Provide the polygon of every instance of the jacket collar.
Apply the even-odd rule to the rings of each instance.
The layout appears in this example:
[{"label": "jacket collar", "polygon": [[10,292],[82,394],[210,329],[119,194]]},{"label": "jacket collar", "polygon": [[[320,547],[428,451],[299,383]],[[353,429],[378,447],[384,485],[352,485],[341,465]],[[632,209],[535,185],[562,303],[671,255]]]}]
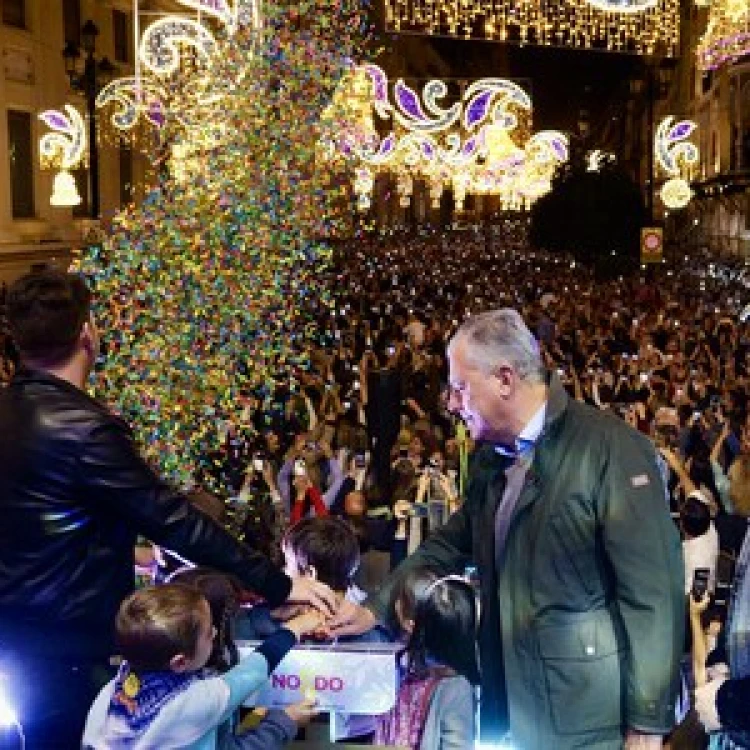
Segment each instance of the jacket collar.
[{"label": "jacket collar", "polygon": [[30,383],[45,383],[91,403],[96,405],[101,408],[101,403],[91,396],[84,390],[65,380],[54,375],[46,370],[30,368],[26,365],[22,365],[13,377],[12,384],[22,385]]},{"label": "jacket collar", "polygon": [[570,401],[570,397],[564,387],[557,373],[547,371],[545,377],[548,389],[547,402],[547,407],[545,415],[545,423],[541,438],[552,429],[560,419],[568,408]]}]

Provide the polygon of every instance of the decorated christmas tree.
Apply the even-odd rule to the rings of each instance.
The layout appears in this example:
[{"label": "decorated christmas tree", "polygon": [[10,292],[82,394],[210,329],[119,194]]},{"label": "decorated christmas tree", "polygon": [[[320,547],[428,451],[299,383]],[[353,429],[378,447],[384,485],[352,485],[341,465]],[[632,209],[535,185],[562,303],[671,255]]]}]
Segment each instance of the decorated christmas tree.
[{"label": "decorated christmas tree", "polygon": [[218,449],[225,420],[237,420],[245,396],[253,396],[268,411],[277,390],[294,384],[294,369],[305,366],[306,346],[319,335],[315,319],[330,297],[317,278],[329,252],[325,239],[335,229],[338,182],[314,163],[320,133],[319,118],[342,75],[360,55],[368,32],[366,13],[359,0],[278,0],[259,8],[245,0],[232,8],[223,0],[179,0],[182,4],[202,11],[197,21],[176,20],[145,36],[140,51],[150,77],[139,83],[141,111],[158,124],[159,180],[141,205],[131,206],[116,216],[103,244],[84,251],[79,268],[90,277],[96,292],[96,314],[104,335],[106,352],[94,391],[133,424],[144,450],[174,482],[189,483],[206,458]]}]

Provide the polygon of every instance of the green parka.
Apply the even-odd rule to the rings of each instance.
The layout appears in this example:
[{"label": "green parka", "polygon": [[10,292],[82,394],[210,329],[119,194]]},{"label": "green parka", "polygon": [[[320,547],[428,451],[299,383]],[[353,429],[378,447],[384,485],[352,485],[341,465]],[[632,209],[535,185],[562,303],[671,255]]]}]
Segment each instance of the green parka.
[{"label": "green parka", "polygon": [[544,427],[512,519],[499,570],[495,563],[494,517],[503,492],[507,462],[487,447],[477,452],[464,506],[395,571],[377,597],[368,604],[382,620],[388,619],[398,577],[416,565],[430,565],[444,574],[461,571],[468,562],[476,564],[480,576],[481,620],[478,634],[482,685],[480,716],[482,741],[496,741],[510,728],[515,750],[620,749],[627,728],[664,734],[673,726],[684,632],[683,560],[679,535],[670,516],[653,444],[618,418],[570,399],[557,378],[551,377]]}]

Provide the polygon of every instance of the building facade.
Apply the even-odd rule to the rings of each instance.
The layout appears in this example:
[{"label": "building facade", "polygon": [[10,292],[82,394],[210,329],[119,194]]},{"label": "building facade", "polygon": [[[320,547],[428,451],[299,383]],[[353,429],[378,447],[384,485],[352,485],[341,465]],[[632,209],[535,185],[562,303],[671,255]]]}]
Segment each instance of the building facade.
[{"label": "building facade", "polygon": [[[55,171],[41,168],[39,154],[39,139],[50,130],[37,116],[46,109],[62,110],[65,104],[72,104],[85,118],[87,109],[85,96],[73,90],[62,52],[68,42],[81,47],[81,29],[87,20],[93,21],[99,32],[96,38],[95,59],[100,62],[105,56],[115,67],[114,76],[132,74],[134,53],[132,1],[128,0],[0,0],[0,54],[3,60],[0,75],[0,271],[0,277],[7,280],[32,267],[44,264],[67,265],[71,253],[96,222],[92,215],[89,173],[85,166],[74,173],[82,203],[75,208],[50,206]],[[118,208],[141,195],[148,166],[145,157],[108,133],[104,118],[99,116],[99,154],[100,218],[105,224]],[[77,65],[83,71],[83,51]]]}]

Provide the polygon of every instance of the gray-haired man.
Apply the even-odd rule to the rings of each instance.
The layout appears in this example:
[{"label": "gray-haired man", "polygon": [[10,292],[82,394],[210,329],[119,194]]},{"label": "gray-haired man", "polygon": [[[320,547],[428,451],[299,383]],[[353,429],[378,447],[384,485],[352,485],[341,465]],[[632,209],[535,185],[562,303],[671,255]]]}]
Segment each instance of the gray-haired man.
[{"label": "gray-haired man", "polygon": [[460,571],[469,560],[476,564],[480,579],[482,621],[478,637],[482,676],[480,717],[482,741],[497,742],[509,732],[514,746],[526,750],[561,750],[581,747],[606,749],[659,747],[673,723],[684,622],[681,551],[678,533],[669,516],[652,443],[620,420],[570,399],[557,378],[544,371],[536,342],[516,310],[500,309],[471,317],[463,324],[449,344],[450,409],[464,419],[474,439],[485,443],[474,458],[472,476],[463,507],[395,571],[379,595],[363,608],[340,611],[332,628],[338,634],[365,629],[378,619],[388,619],[391,594],[399,576],[414,565],[432,565],[442,573]]}]

